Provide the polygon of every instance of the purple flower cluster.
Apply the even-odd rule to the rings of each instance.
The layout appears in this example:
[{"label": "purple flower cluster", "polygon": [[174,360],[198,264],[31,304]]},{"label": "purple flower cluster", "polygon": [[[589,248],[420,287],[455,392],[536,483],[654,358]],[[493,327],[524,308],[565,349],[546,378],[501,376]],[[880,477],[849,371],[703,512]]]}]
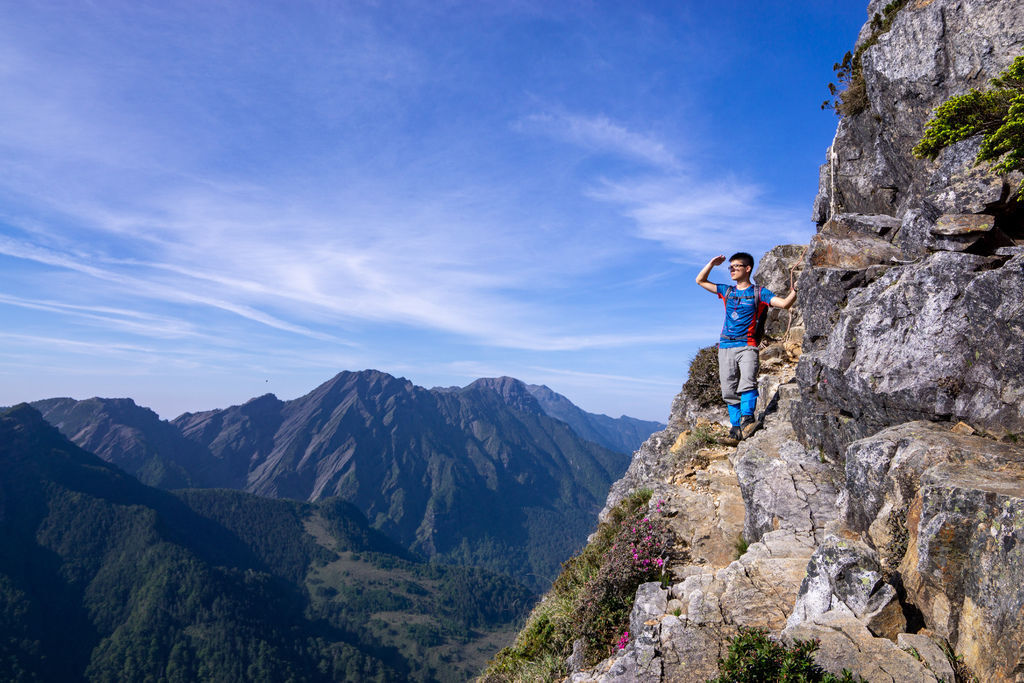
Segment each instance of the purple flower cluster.
[{"label": "purple flower cluster", "polygon": [[586,640],[589,660],[609,654],[616,646],[622,650],[629,643],[629,633],[622,628],[627,624],[636,589],[640,584],[661,578],[665,570],[665,557],[671,545],[672,534],[666,522],[659,516],[664,502],[659,500],[653,511],[649,515],[646,505],[620,519],[614,528],[614,534],[601,558],[598,571],[586,582],[579,596],[573,618],[574,630]]},{"label": "purple flower cluster", "polygon": [[[653,522],[650,516],[645,515],[640,518],[634,517],[624,520],[616,543],[612,548],[613,554],[620,542],[628,544],[628,553],[632,558],[633,570],[642,575],[647,575],[653,571],[659,574],[663,571],[665,562],[663,556],[667,549],[668,541],[663,522]],[[659,499],[656,505],[655,512],[660,514],[664,501]]]}]

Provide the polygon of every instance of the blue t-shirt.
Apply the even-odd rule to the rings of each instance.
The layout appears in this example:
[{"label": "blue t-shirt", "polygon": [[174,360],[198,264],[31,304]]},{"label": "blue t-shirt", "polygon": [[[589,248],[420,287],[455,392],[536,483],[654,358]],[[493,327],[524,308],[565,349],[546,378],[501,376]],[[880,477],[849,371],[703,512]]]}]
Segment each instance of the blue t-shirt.
[{"label": "blue t-shirt", "polygon": [[[737,289],[734,285],[726,300],[726,293],[730,289],[729,285],[719,285],[715,286],[718,296],[723,300],[725,307],[725,320],[720,338],[719,348],[733,348],[747,346],[757,346],[757,342],[754,338],[756,305],[754,299],[756,287],[752,285],[742,290]],[[768,307],[774,295],[769,289],[762,287],[760,305]]]}]

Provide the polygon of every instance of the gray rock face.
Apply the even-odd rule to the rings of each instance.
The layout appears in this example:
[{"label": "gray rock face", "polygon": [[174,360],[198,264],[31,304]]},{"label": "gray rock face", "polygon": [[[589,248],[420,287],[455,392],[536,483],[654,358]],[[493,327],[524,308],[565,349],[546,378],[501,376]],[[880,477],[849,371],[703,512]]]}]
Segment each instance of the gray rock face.
[{"label": "gray rock face", "polygon": [[926,625],[951,643],[981,680],[1012,680],[1024,671],[1024,627],[1019,614],[1024,602],[1024,448],[971,435],[958,435],[932,423],[918,422],[897,426],[851,445],[847,453],[847,480],[843,503],[844,517],[850,529],[862,533],[882,557],[882,566],[899,574],[906,591],[906,601],[919,610]]},{"label": "gray rock face", "polygon": [[661,622],[667,608],[668,592],[657,582],[649,582],[638,587],[630,619],[628,635],[629,641],[626,647],[591,670],[573,673],[568,680],[572,683],[659,683],[662,679],[662,660],[659,653]]},{"label": "gray rock face", "polygon": [[734,456],[734,464],[745,504],[746,516],[743,535],[748,542],[758,541],[765,533],[781,529],[788,529],[821,537],[825,525],[837,518],[837,501],[842,474],[828,461],[823,461],[818,452],[812,452],[801,446],[788,422],[780,419],[777,429],[762,430],[740,444]]},{"label": "gray rock face", "polygon": [[802,355],[796,375],[804,397],[793,423],[804,442],[822,447],[840,456],[848,443],[891,425],[916,420],[962,420],[996,437],[1024,432],[1024,355],[1007,350],[1017,349],[1024,334],[1024,257],[988,257],[939,251],[917,264],[891,268],[875,281],[850,295],[834,326]]},{"label": "gray rock face", "polygon": [[917,601],[929,625],[956,645],[956,649],[983,680],[1015,680],[1024,674],[1024,625],[1020,618],[1024,600],[1024,461],[996,469],[989,463],[942,464],[930,469],[922,478],[920,521],[918,525],[916,577],[906,563],[901,567],[907,574],[908,599]]},{"label": "gray rock face", "polygon": [[897,598],[897,588],[885,582],[879,571],[878,555],[864,544],[851,540],[830,536],[818,548],[807,565],[807,575],[801,585],[794,609],[787,622],[787,626],[793,627],[832,611],[855,617],[867,626],[874,635],[895,640],[898,634],[906,629],[906,621]]},{"label": "gray rock face", "polygon": [[798,300],[805,323],[803,352],[818,350],[838,320],[838,316],[850,296],[885,273],[888,268],[901,262],[903,253],[882,237],[891,237],[894,227],[899,227],[899,221],[886,215],[839,214],[827,221],[809,244],[803,269],[798,285]]},{"label": "gray rock face", "polygon": [[[822,169],[818,198],[815,203],[815,219],[820,223],[828,218],[828,207],[835,204],[839,211],[902,216],[906,210],[927,201],[940,207],[940,213],[975,213],[986,208],[1004,192],[1003,183],[981,168],[973,169],[973,155],[952,149],[934,163],[918,160],[911,154],[933,109],[950,96],[983,87],[1015,58],[1024,42],[1024,4],[1019,0],[937,0],[930,2],[910,2],[898,12],[890,29],[862,54],[869,106],[863,113],[841,119],[833,147],[833,162]],[[869,14],[882,11],[883,1],[871,5]],[[867,38],[871,30],[865,25],[860,41]],[[949,181],[959,175],[965,182]]]},{"label": "gray rock face", "polygon": [[784,641],[818,639],[820,647],[814,655],[815,662],[825,670],[840,676],[845,668],[873,683],[933,683],[942,679],[924,662],[898,646],[889,639],[876,637],[857,619],[849,615],[833,611],[786,629],[783,634]]},{"label": "gray rock face", "polygon": [[922,634],[901,633],[897,638],[897,645],[905,651],[918,658],[941,681],[952,682],[956,680],[954,670],[945,654],[933,638]]},{"label": "gray rock face", "polygon": [[[786,296],[791,288],[791,271],[793,275],[793,283],[798,278],[801,270],[802,257],[805,249],[804,245],[779,245],[767,252],[757,265],[753,278],[756,283],[769,289],[778,296]],[[765,326],[766,337],[777,339],[782,338],[789,329],[803,325],[798,298],[797,303],[788,310],[770,308]]]}]

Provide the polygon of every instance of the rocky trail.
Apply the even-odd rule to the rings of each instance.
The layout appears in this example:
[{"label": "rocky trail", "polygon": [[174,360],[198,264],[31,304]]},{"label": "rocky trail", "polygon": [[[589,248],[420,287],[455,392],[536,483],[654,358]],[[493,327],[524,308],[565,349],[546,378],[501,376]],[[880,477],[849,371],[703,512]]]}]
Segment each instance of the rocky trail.
[{"label": "rocky trail", "polygon": [[[626,681],[703,681],[718,675],[718,661],[739,628],[763,628],[784,641],[816,638],[822,643],[816,661],[826,669],[838,673],[850,667],[870,681],[954,681],[953,670],[935,633],[906,633],[907,623],[895,588],[883,580],[878,555],[843,525],[844,476],[841,466],[801,446],[790,423],[792,405],[799,395],[790,361],[761,379],[763,388],[774,388],[774,402],[761,430],[735,447],[716,443],[688,452],[686,445],[693,431],[670,428],[653,436],[637,454],[619,494],[638,488],[653,489],[652,514],[658,500],[677,541],[666,570],[672,578],[668,589],[655,582],[640,587],[631,617],[629,646],[592,669],[572,673],[572,683]],[[723,437],[726,429],[699,416],[698,425]],[[614,490],[607,510],[617,501]]]}]

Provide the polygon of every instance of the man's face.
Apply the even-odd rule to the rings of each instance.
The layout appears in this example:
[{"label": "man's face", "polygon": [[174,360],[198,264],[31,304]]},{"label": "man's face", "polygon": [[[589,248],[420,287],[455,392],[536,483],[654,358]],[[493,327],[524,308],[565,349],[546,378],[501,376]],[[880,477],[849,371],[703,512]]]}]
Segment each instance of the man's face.
[{"label": "man's face", "polygon": [[748,278],[750,273],[751,267],[746,265],[742,262],[737,260],[738,261],[731,261],[729,267],[730,277],[735,280],[742,281]]}]

